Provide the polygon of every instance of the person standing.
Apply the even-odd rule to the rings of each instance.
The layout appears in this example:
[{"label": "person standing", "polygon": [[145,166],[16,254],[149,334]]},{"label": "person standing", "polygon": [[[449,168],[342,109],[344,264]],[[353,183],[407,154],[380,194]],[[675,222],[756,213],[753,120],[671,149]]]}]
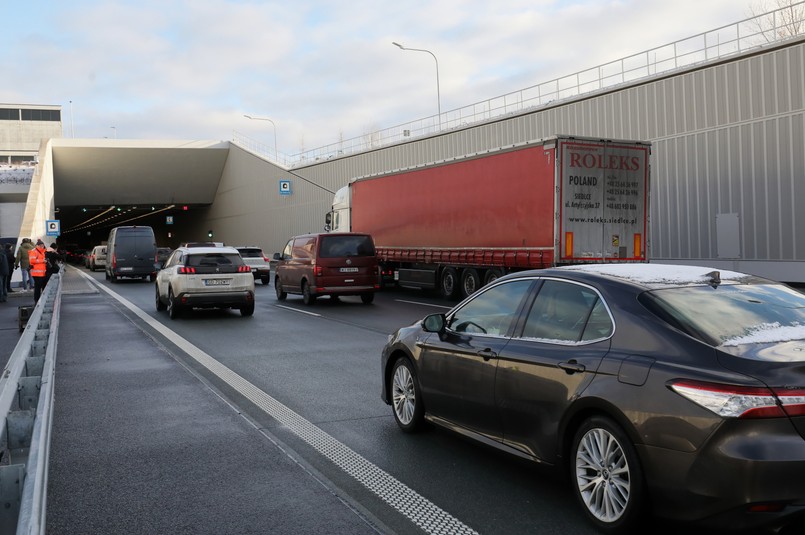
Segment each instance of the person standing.
[{"label": "person standing", "polygon": [[15,256],[13,250],[13,245],[10,243],[5,244],[5,248],[2,252],[5,256],[7,260],[9,268],[9,273],[6,279],[6,293],[13,293],[11,286],[11,279],[13,272],[15,268]]},{"label": "person standing", "polygon": [[57,243],[51,243],[50,247],[46,249],[46,257],[47,263],[45,281],[45,286],[49,281],[52,275],[59,272],[63,257],[57,251]]},{"label": "person standing", "polygon": [[22,291],[33,288],[33,282],[30,276],[30,251],[34,249],[34,247],[29,238],[23,238],[23,239],[16,256],[15,267],[20,268],[21,269],[22,283]]},{"label": "person standing", "polygon": [[33,279],[34,285],[34,301],[36,304],[46,283],[47,267],[46,249],[44,243],[41,239],[36,241],[36,246],[29,252],[30,274]]},{"label": "person standing", "polygon": [[8,259],[5,253],[5,249],[4,248],[1,255],[0,253],[0,302],[7,302],[7,280],[10,276],[11,270],[9,264]]}]

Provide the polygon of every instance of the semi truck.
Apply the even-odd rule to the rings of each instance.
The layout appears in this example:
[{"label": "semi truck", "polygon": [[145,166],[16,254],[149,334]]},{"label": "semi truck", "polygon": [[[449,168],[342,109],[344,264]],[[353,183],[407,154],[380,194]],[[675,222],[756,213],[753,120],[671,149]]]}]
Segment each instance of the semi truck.
[{"label": "semi truck", "polygon": [[523,144],[373,176],[357,177],[335,193],[331,211],[325,216],[326,229],[333,232],[361,232],[373,235],[383,278],[404,287],[436,289],[446,298],[465,297],[497,278],[512,271],[586,263],[623,262],[647,262],[649,253],[648,220],[651,143],[640,141],[612,140],[557,135]]}]

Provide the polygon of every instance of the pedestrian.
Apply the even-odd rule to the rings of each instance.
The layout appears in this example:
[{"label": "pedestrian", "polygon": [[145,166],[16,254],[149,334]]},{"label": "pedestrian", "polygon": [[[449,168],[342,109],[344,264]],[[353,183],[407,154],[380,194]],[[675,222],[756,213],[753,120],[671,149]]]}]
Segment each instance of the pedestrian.
[{"label": "pedestrian", "polygon": [[56,243],[51,243],[50,247],[46,249],[46,257],[47,265],[46,269],[45,286],[48,283],[52,275],[58,273],[60,270],[61,264],[63,260],[63,256],[58,253]]},{"label": "pedestrian", "polygon": [[21,269],[22,283],[22,291],[34,288],[30,275],[30,251],[34,249],[31,239],[24,237],[17,253],[15,263],[15,267]]},{"label": "pedestrian", "polygon": [[10,278],[11,268],[10,270],[8,259],[4,251],[0,256],[0,302],[7,302],[7,279]]},{"label": "pedestrian", "polygon": [[6,257],[9,267],[9,273],[6,279],[6,293],[13,293],[11,286],[11,280],[13,272],[15,268],[15,256],[13,250],[13,245],[10,243],[6,243],[3,253]]},{"label": "pedestrian", "polygon": [[36,304],[46,283],[47,267],[46,249],[44,243],[41,239],[36,241],[36,246],[29,252],[30,274],[33,279],[34,285],[34,302]]}]

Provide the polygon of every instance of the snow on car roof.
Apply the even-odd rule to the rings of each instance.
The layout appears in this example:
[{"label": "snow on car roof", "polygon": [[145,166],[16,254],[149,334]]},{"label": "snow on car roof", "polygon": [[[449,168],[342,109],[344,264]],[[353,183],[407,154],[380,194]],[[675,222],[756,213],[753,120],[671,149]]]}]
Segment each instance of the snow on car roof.
[{"label": "snow on car roof", "polygon": [[711,272],[718,272],[721,280],[736,280],[748,277],[745,273],[717,269],[710,267],[648,263],[630,263],[626,264],[595,264],[568,266],[560,269],[574,270],[611,276],[637,283],[646,284],[686,284],[707,283],[712,280]]}]

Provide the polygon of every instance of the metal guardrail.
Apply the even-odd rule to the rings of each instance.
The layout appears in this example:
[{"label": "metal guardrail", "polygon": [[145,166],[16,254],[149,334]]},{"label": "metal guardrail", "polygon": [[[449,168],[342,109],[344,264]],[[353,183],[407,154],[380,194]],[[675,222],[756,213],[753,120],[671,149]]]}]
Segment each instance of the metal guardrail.
[{"label": "metal guardrail", "polygon": [[415,138],[464,127],[495,118],[549,106],[568,99],[609,89],[622,85],[767,47],[803,35],[805,31],[805,1],[803,1],[661,46],[549,81],[459,108],[292,155],[279,153],[272,147],[237,132],[233,132],[233,142],[288,169],[350,154],[369,150]]},{"label": "metal guardrail", "polygon": [[[0,429],[0,535],[12,534],[23,535],[44,534],[46,529],[46,507],[49,455],[52,424],[55,363],[61,302],[61,286],[62,272],[51,276],[38,301],[28,317],[23,332],[0,378],[0,412],[4,424]],[[24,318],[21,310],[21,323]]]}]

